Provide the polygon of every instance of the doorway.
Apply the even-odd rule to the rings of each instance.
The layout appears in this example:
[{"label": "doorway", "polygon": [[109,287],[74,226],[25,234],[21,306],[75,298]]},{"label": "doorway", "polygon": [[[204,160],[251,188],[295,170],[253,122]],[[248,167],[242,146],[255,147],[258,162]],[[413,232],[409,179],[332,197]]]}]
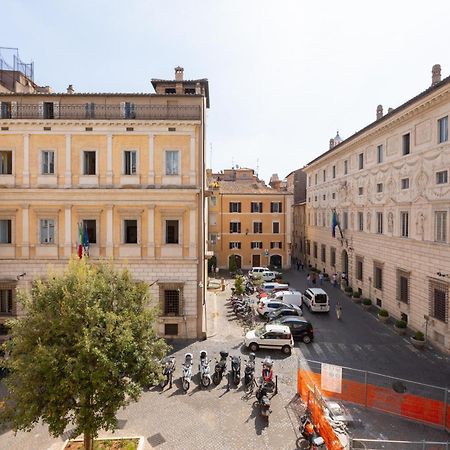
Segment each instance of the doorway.
[{"label": "doorway", "polygon": [[275,269],[281,269],[282,267],[282,259],[281,255],[271,255],[270,260],[270,265]]},{"label": "doorway", "polygon": [[252,267],[260,267],[261,265],[261,255],[257,254],[253,254],[252,257]]}]

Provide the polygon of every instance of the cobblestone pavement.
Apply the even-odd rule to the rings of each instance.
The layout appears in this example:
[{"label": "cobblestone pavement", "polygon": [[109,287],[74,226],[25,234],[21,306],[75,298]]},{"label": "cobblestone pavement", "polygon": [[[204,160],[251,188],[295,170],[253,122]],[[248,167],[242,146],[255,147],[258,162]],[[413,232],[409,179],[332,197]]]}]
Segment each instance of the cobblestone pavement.
[{"label": "cobblestone pavement", "polygon": [[[186,395],[182,392],[180,380],[183,355],[188,351],[194,353],[194,374],[198,369],[198,359],[201,349],[207,349],[209,358],[213,359],[211,370],[220,350],[224,349],[232,355],[241,355],[242,360],[247,359],[248,351],[242,346],[244,334],[242,326],[236,321],[228,308],[226,298],[230,295],[229,284],[224,292],[208,292],[207,300],[208,322],[208,340],[201,342],[175,342],[173,351],[176,357],[177,366],[172,389],[153,388],[143,394],[139,401],[131,404],[125,410],[118,412],[118,417],[121,421],[121,429],[115,433],[120,436],[144,436],[146,441],[144,449],[218,449],[276,449],[284,450],[295,449],[298,429],[298,416],[301,406],[296,397],[296,371],[297,359],[295,355],[298,349],[289,357],[282,355],[280,351],[260,351],[257,355],[257,376],[261,369],[260,361],[268,354],[275,360],[274,373],[278,375],[279,393],[272,398],[272,412],[268,426],[259,416],[257,407],[253,407],[254,396],[247,400],[243,399],[244,393],[242,387],[232,387],[228,391],[226,379],[217,387],[212,384],[208,389],[200,388],[197,374],[195,374],[191,388]],[[19,432],[15,438],[11,431],[4,432],[0,437],[0,449],[41,450],[61,450],[63,438],[54,439],[49,436],[46,427],[39,425],[29,433]],[[111,433],[101,433],[101,436],[107,436]]]}]

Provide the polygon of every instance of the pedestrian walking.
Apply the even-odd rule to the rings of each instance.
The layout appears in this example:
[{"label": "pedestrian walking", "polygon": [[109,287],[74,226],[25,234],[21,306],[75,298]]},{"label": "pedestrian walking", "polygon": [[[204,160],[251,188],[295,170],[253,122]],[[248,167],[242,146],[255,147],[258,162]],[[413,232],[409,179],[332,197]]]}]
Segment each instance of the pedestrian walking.
[{"label": "pedestrian walking", "polygon": [[336,308],[335,306],[336,311],[336,315],[338,320],[340,320],[342,316],[342,307],[339,301],[339,299],[336,304]]},{"label": "pedestrian walking", "polygon": [[304,270],[304,265],[303,261],[300,261],[301,266],[301,270]]},{"label": "pedestrian walking", "polygon": [[316,280],[317,282],[316,278],[316,274],[314,272],[312,275],[312,280],[311,280],[313,285],[316,285]]},{"label": "pedestrian walking", "polygon": [[311,278],[311,274],[308,274],[307,279],[306,277],[307,281],[307,286],[310,287],[311,287],[312,282]]},{"label": "pedestrian walking", "polygon": [[323,285],[324,276],[323,272],[320,272],[319,275],[319,284],[322,285]]},{"label": "pedestrian walking", "polygon": [[297,269],[298,272],[300,269],[300,262],[298,259],[296,263]]}]

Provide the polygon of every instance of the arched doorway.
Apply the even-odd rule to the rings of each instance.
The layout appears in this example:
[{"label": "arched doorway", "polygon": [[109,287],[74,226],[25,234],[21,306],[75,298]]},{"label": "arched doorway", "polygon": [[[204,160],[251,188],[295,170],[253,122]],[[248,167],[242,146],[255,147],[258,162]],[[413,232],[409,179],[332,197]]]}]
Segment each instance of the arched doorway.
[{"label": "arched doorway", "polygon": [[282,259],[281,255],[271,255],[270,260],[270,265],[275,269],[281,269],[282,267]]},{"label": "arched doorway", "polygon": [[234,272],[236,270],[241,269],[242,265],[242,259],[240,255],[239,255],[234,254],[229,256],[229,268],[230,272]]}]

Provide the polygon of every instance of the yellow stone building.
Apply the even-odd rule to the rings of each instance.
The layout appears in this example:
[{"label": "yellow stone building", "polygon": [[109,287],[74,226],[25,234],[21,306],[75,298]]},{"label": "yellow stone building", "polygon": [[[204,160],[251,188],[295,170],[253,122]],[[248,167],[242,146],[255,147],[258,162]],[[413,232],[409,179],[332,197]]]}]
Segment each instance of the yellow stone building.
[{"label": "yellow stone building", "polygon": [[216,174],[208,170],[208,180],[210,192],[209,201],[209,248],[214,253],[216,266],[222,269],[228,269],[230,265],[230,256],[235,255],[238,268],[248,269],[252,267],[269,265],[279,268],[289,268],[291,263],[291,221],[293,193],[287,189],[286,185],[273,176],[269,187],[263,181],[259,180],[252,169],[237,168],[228,169]]},{"label": "yellow stone building", "polygon": [[[205,237],[204,162],[205,111],[209,106],[208,80],[184,80],[182,67],[176,67],[174,80],[152,79],[155,94],[104,93],[75,93],[71,85],[64,94],[51,93],[50,88],[41,88],[29,80],[30,92],[24,92],[12,83],[0,90],[0,323],[19,313],[15,299],[15,287],[29,288],[35,277],[46,277],[49,265],[58,270],[66,266],[69,258],[77,254],[80,243],[84,243],[84,251],[92,260],[111,259],[117,267],[127,266],[134,277],[150,283],[153,301],[159,302],[162,314],[159,327],[160,334],[167,337],[196,338],[204,336]],[[6,335],[7,331],[1,324],[1,332]]]}]

